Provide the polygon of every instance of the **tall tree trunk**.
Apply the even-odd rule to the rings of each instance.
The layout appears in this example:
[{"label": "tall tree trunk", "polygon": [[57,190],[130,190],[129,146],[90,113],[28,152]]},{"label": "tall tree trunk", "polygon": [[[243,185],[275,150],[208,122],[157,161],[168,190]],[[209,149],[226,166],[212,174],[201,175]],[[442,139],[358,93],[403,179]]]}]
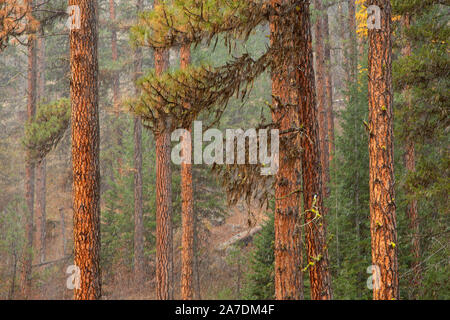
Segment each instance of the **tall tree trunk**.
[{"label": "tall tree trunk", "polygon": [[318,117],[316,106],[311,33],[311,28],[309,8],[307,3],[303,3],[298,12],[298,18],[299,27],[297,27],[299,45],[301,48],[299,58],[299,65],[297,73],[297,87],[299,91],[299,118],[303,131],[301,141],[301,156],[303,183],[303,197],[305,221],[308,267],[310,275],[311,289],[311,299],[320,300],[332,299],[331,278],[329,264],[325,222],[323,214],[324,210],[322,191],[322,173],[320,151],[320,144]]},{"label": "tall tree trunk", "polygon": [[[134,222],[134,270],[135,280],[138,285],[143,284],[145,270],[144,261],[144,235],[143,212],[142,187],[143,187],[142,174],[142,125],[140,117],[134,117],[134,199]],[[135,92],[136,96],[140,94],[140,90],[136,83],[142,72],[142,51],[140,48],[136,48],[135,52],[134,71],[134,75],[133,79],[135,84]],[[137,0],[136,7],[138,13],[142,10],[143,4],[143,0]]]},{"label": "tall tree trunk", "polygon": [[[418,216],[417,199],[413,199],[409,201],[407,208],[407,215],[409,219],[410,228],[412,235],[412,244],[411,248],[413,259],[411,266],[413,273],[411,280],[412,298],[418,299],[418,290],[421,286],[422,274],[422,268],[420,262],[420,229]],[[406,148],[404,157],[405,159],[405,166],[408,173],[413,173],[416,171],[415,164],[415,145],[413,139],[409,135],[406,141]],[[411,56],[411,44],[408,40],[403,50],[403,56]],[[407,106],[410,110],[412,107],[410,97],[409,88],[406,88],[405,91]],[[405,29],[410,27],[411,18],[408,15],[403,18],[403,25]],[[408,189],[407,192],[411,195],[412,191]]]},{"label": "tall tree trunk", "polygon": [[371,236],[372,256],[372,262],[377,270],[379,267],[380,274],[375,276],[379,281],[379,286],[374,285],[373,296],[375,300],[398,299],[399,295],[397,249],[398,251],[396,220],[396,210],[394,188],[393,125],[392,68],[391,19],[391,7],[390,0],[368,0],[368,6],[377,5],[381,10],[381,30],[369,29],[369,55],[368,62],[369,82],[368,86],[369,104],[369,154],[370,162],[369,167]]},{"label": "tall tree trunk", "polygon": [[80,268],[80,288],[75,290],[74,296],[76,300],[87,300],[100,299],[101,295],[100,244],[100,201],[99,130],[98,93],[97,13],[98,7],[97,1],[83,0],[69,0],[69,5],[78,5],[80,9],[81,28],[70,30],[70,63],[71,67],[72,137],[73,187],[73,205],[74,215],[73,220],[74,226],[73,230],[74,238],[74,264]]},{"label": "tall tree trunk", "polygon": [[[193,270],[194,248],[194,211],[193,192],[192,165],[189,163],[181,163],[181,175],[182,219],[182,264],[181,287],[181,295],[183,300],[189,300],[193,299]],[[190,45],[183,45],[180,50],[180,65],[181,69],[187,68],[190,62]],[[182,151],[184,155],[192,153],[191,146],[191,142],[182,144],[184,147]],[[185,103],[185,108],[189,109],[190,105]]]},{"label": "tall tree trunk", "polygon": [[333,98],[333,90],[332,75],[331,71],[332,67],[331,56],[331,48],[330,44],[331,38],[329,31],[329,21],[328,12],[326,8],[323,15],[323,25],[325,44],[324,52],[325,58],[325,75],[327,110],[326,114],[327,116],[328,142],[328,158],[330,163],[332,162],[335,150],[334,141],[334,121]]},{"label": "tall tree trunk", "polygon": [[348,82],[352,83],[356,81],[357,67],[357,49],[356,26],[356,15],[355,0],[348,0],[348,16],[349,38],[349,42],[348,44],[349,48],[348,53],[350,57],[348,65],[347,65],[349,69],[347,73],[348,77]]},{"label": "tall tree trunk", "polygon": [[156,270],[157,292],[157,299],[162,300],[168,300],[172,299],[171,293],[173,265],[172,224],[172,198],[170,154],[170,132],[168,129],[169,126],[166,119],[161,126],[163,130],[156,134],[156,239],[156,247],[157,263]]},{"label": "tall tree trunk", "polygon": [[[327,104],[325,70],[324,38],[323,19],[323,11],[322,0],[314,0],[314,7],[319,12],[314,25],[315,37],[315,47],[316,57],[315,61],[316,69],[317,101],[319,121],[320,158],[322,170],[322,194],[324,199],[329,196],[328,188],[329,176],[328,135],[327,110],[326,106]],[[328,216],[328,208],[324,205],[322,216]]]},{"label": "tall tree trunk", "polygon": [[[117,24],[115,20],[116,19],[115,4],[114,0],[109,0],[109,15],[111,26],[111,44],[112,60],[115,64],[118,59],[117,33],[116,28]],[[119,113],[120,97],[119,72],[114,71],[112,75],[113,89],[113,102],[114,110],[117,114]]]},{"label": "tall tree trunk", "polygon": [[[279,152],[279,167],[275,181],[275,296],[277,300],[296,300],[303,299],[301,267],[301,229],[299,225],[299,214],[300,206],[298,194],[300,190],[299,178],[300,172],[298,172],[299,164],[298,158],[281,146]],[[272,83],[273,109],[272,114],[273,122],[277,124],[280,131],[290,130],[299,126],[296,115],[298,95],[294,85],[295,73],[292,67],[295,63],[294,59],[287,59],[282,52],[274,58],[272,66]],[[288,22],[293,20],[292,16],[286,17],[279,13],[279,5],[289,4],[290,0],[272,0],[271,4],[276,12],[270,18],[270,32],[271,44],[273,48],[291,46],[288,50],[294,51],[293,41],[289,39],[291,30],[286,30]],[[282,136],[281,145],[299,145],[298,133]]]},{"label": "tall tree trunk", "polygon": [[[162,300],[169,300],[173,298],[173,286],[172,282],[173,278],[173,251],[172,216],[172,196],[171,179],[172,175],[171,168],[171,154],[170,149],[171,143],[170,136],[171,120],[167,117],[163,117],[159,122],[155,133],[156,143],[156,243],[156,252],[157,260],[156,271],[157,293],[157,299]],[[157,49],[154,53],[155,65],[155,71],[157,75],[161,75],[168,67],[168,50]],[[160,1],[154,0],[154,6],[159,5]]]},{"label": "tall tree trunk", "polygon": [[[25,195],[27,207],[26,222],[26,242],[23,262],[22,277],[22,293],[24,298],[29,299],[31,292],[32,278],[31,280],[32,272],[33,248],[34,228],[33,224],[34,220],[34,204],[35,170],[35,164],[29,153],[26,155],[25,180]],[[37,58],[35,34],[28,36],[28,50],[27,91],[27,121],[31,121],[35,117],[36,109],[37,79],[36,62]],[[28,8],[31,12],[34,1],[29,1]]]},{"label": "tall tree trunk", "polygon": [[[39,251],[39,259],[42,264],[46,258],[45,252],[46,214],[46,159],[42,159],[42,162],[37,163],[36,170],[36,219],[37,247]],[[39,74],[37,96],[41,104],[45,97],[44,98],[45,91],[45,41],[43,33],[41,33],[37,43],[38,47],[37,66]]]}]

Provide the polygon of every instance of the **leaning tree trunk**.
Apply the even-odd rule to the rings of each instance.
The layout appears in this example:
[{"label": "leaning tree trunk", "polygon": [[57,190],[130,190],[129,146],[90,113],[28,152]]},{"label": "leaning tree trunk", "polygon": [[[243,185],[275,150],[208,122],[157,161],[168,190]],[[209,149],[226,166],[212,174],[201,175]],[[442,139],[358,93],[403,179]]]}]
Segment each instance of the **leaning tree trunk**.
[{"label": "leaning tree trunk", "polygon": [[[37,247],[39,251],[40,264],[44,262],[46,258],[45,252],[46,246],[45,247],[46,221],[46,160],[44,157],[36,166],[36,231]],[[37,65],[39,76],[37,96],[40,103],[44,102],[45,86],[45,40],[42,32],[38,40],[38,48]]]},{"label": "leaning tree trunk", "polygon": [[[140,117],[134,117],[134,199],[134,222],[134,271],[135,281],[140,287],[143,282],[145,270],[144,261],[144,236],[143,213],[143,208],[142,189],[143,185],[142,176],[142,125]],[[142,73],[142,51],[139,47],[135,49],[134,74],[133,78],[135,85],[135,94],[138,96],[140,92],[137,82]],[[137,0],[136,7],[137,13],[141,12],[143,5],[143,0]]]},{"label": "leaning tree trunk", "polygon": [[297,85],[299,92],[299,120],[303,129],[301,141],[301,157],[303,181],[303,197],[305,221],[308,269],[309,269],[311,288],[311,298],[315,300],[332,299],[331,279],[328,254],[326,232],[326,226],[323,214],[324,210],[322,191],[322,184],[319,129],[318,122],[318,116],[316,107],[311,32],[310,16],[308,4],[303,2],[298,11],[298,25],[297,29],[299,45],[302,53],[299,57],[299,66],[297,73]]},{"label": "leaning tree trunk", "polygon": [[[314,24],[315,38],[315,47],[316,57],[315,61],[316,69],[316,88],[319,123],[320,156],[320,160],[322,169],[322,192],[323,198],[327,198],[329,196],[328,187],[329,179],[328,130],[328,125],[327,110],[326,106],[327,102],[326,95],[325,62],[324,45],[323,12],[322,0],[314,0],[314,5],[319,14]],[[325,205],[323,208],[323,215],[328,216],[328,209]]]},{"label": "leaning tree trunk", "polygon": [[369,104],[369,158],[370,210],[371,232],[372,260],[376,283],[373,288],[373,298],[377,300],[399,299],[397,248],[396,210],[394,190],[393,120],[392,71],[391,67],[392,55],[391,32],[391,7],[390,0],[369,0],[367,6],[376,5],[380,8],[381,22],[381,29],[371,29],[368,34],[369,40],[369,55],[368,62],[369,82],[368,86]]},{"label": "leaning tree trunk", "polygon": [[[300,190],[299,175],[300,177],[298,156],[283,147],[289,145],[298,151],[299,147],[298,131],[290,134],[282,136],[279,154],[279,167],[275,181],[275,297],[279,300],[297,300],[303,298],[301,263],[301,229],[299,225],[300,216],[299,212],[300,206],[298,194]],[[280,131],[291,130],[299,127],[297,116],[297,100],[298,94],[293,84],[295,77],[295,69],[291,67],[296,63],[290,54],[288,59],[281,51],[274,59],[272,66],[272,84],[273,110],[272,114],[273,122],[278,124]],[[293,52],[296,48],[292,48],[293,20],[296,20],[294,15],[284,16],[279,13],[270,16],[271,47]],[[279,9],[279,5],[289,4],[290,0],[272,0],[271,3],[276,13]]]},{"label": "leaning tree trunk", "polygon": [[[159,121],[155,131],[156,145],[156,259],[156,269],[157,299],[162,300],[169,300],[173,298],[173,286],[172,282],[173,278],[173,261],[172,206],[172,195],[171,180],[172,176],[171,167],[171,154],[170,150],[171,142],[170,137],[171,121],[169,117],[163,117]],[[155,71],[157,75],[161,75],[168,67],[168,50],[156,49],[154,53],[155,65]],[[161,1],[155,0],[153,6],[157,6]]]},{"label": "leaning tree trunk", "polygon": [[[413,261],[410,268],[413,270],[411,280],[412,298],[418,298],[418,291],[421,286],[422,274],[422,267],[420,263],[420,229],[418,216],[417,199],[413,199],[409,201],[407,208],[407,215],[409,219],[410,231],[412,234],[412,241],[411,252],[413,257]],[[404,157],[405,159],[405,166],[408,173],[413,173],[416,171],[415,164],[415,145],[413,140],[409,135],[406,140],[406,148]],[[411,42],[408,40],[402,52],[404,56],[411,56]],[[409,88],[407,87],[405,91],[407,107],[411,110],[412,106],[410,98]],[[403,24],[404,28],[409,28],[411,19],[408,15],[403,18]],[[408,188],[407,192],[411,195],[412,191]]]},{"label": "leaning tree trunk", "polygon": [[[181,163],[181,175],[182,219],[182,263],[181,286],[181,298],[184,300],[193,300],[193,276],[194,242],[194,211],[193,192],[192,165],[189,163]],[[181,69],[187,68],[190,62],[190,45],[183,45],[180,50],[180,65]],[[192,152],[191,147],[191,141],[187,143],[183,143],[183,156]],[[191,106],[187,103],[184,107],[188,109]]]},{"label": "leaning tree trunk", "polygon": [[[30,298],[32,281],[31,277],[32,273],[33,247],[34,228],[33,224],[34,218],[34,210],[35,164],[28,152],[26,156],[25,177],[25,196],[27,208],[26,219],[26,243],[24,253],[22,273],[22,293],[24,298],[26,299]],[[34,118],[36,110],[37,79],[36,62],[37,58],[35,34],[28,37],[28,50],[27,91],[27,121],[30,121]],[[31,10],[34,1],[30,1],[28,5],[28,10]]]},{"label": "leaning tree trunk", "polygon": [[100,177],[99,154],[99,139],[98,87],[97,22],[97,1],[83,0],[69,0],[69,5],[78,5],[80,9],[81,28],[70,30],[71,97],[72,111],[71,121],[72,125],[73,196],[74,224],[73,230],[74,240],[74,263],[80,270],[80,288],[75,290],[74,298],[78,300],[101,299],[100,245]]}]

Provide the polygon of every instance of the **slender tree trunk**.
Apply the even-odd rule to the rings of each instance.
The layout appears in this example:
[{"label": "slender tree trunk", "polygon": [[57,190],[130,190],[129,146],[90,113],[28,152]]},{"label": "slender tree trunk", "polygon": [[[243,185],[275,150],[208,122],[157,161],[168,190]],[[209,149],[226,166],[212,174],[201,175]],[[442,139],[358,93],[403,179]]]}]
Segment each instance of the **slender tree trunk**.
[{"label": "slender tree trunk", "polygon": [[[183,300],[193,300],[193,270],[194,248],[194,213],[193,190],[192,167],[191,163],[181,163],[181,175],[182,219],[182,264],[181,287],[181,295]],[[181,69],[187,68],[190,62],[190,45],[183,45],[180,50],[180,65]],[[182,151],[184,155],[192,153],[191,142],[182,144],[184,147]],[[190,108],[190,104],[186,104],[185,108]]]},{"label": "slender tree trunk", "polygon": [[323,25],[325,44],[324,52],[325,58],[325,65],[326,63],[325,72],[326,96],[327,105],[326,108],[328,136],[328,153],[329,163],[332,162],[335,150],[334,139],[334,121],[333,98],[333,90],[332,75],[331,71],[332,67],[331,56],[331,49],[330,45],[331,37],[329,31],[329,23],[328,12],[326,9],[323,16]]},{"label": "slender tree trunk", "polygon": [[[26,154],[25,181],[25,197],[27,206],[26,223],[26,243],[23,261],[22,278],[22,293],[24,298],[29,299],[31,292],[32,278],[33,243],[34,233],[34,211],[35,165],[34,161],[30,158],[30,154]],[[27,91],[27,121],[31,121],[35,116],[36,109],[37,79],[36,62],[37,58],[35,34],[28,36],[28,50]],[[34,2],[30,0],[28,9],[31,10]]]},{"label": "slender tree trunk", "polygon": [[66,255],[66,236],[65,232],[66,230],[65,221],[65,217],[63,208],[59,208],[60,215],[61,229],[62,247],[62,257],[65,257]]},{"label": "slender tree trunk", "polygon": [[[112,60],[115,64],[118,59],[117,33],[116,28],[116,19],[115,4],[114,0],[109,0],[109,15],[111,26],[112,26],[111,31],[111,41]],[[119,113],[120,99],[120,89],[119,78],[120,74],[118,72],[114,71],[112,76],[113,80],[113,102],[114,110],[117,114]]]},{"label": "slender tree trunk", "polygon": [[73,230],[74,238],[74,264],[80,268],[80,288],[75,290],[75,300],[89,300],[100,299],[101,295],[100,244],[100,198],[99,131],[98,94],[97,14],[98,6],[97,1],[83,0],[69,0],[69,5],[78,5],[80,9],[81,28],[70,30],[70,63],[71,67],[72,135],[73,187],[73,194],[74,226]]},{"label": "slender tree trunk", "polygon": [[348,63],[347,49],[346,36],[345,37],[346,29],[346,21],[343,8],[343,1],[337,3],[337,16],[338,26],[337,30],[340,43],[340,50],[338,59],[343,62],[340,64],[342,72],[341,76],[338,77],[340,83],[342,87],[346,88],[346,72],[347,68],[346,67]]},{"label": "slender tree trunk", "polygon": [[349,56],[349,61],[348,65],[349,70],[347,74],[348,76],[348,82],[352,83],[356,81],[357,65],[357,49],[356,26],[356,15],[355,0],[348,0],[348,16],[349,38],[349,48],[348,52]]},{"label": "slender tree trunk", "polygon": [[[412,244],[411,248],[413,259],[411,266],[413,273],[411,280],[412,298],[417,299],[418,297],[418,290],[421,286],[422,274],[422,268],[420,262],[420,229],[418,216],[417,199],[413,199],[409,201],[407,208],[407,215],[409,219],[410,228],[412,235]],[[416,171],[415,164],[415,145],[412,138],[408,137],[406,140],[406,148],[404,157],[405,159],[405,166],[408,173],[413,173]],[[408,40],[403,51],[403,56],[411,56],[411,44]],[[403,18],[403,25],[405,29],[410,27],[411,18],[408,15]],[[407,100],[408,108],[411,109],[412,105],[409,97],[410,93],[408,92],[409,88],[405,88],[405,93]],[[406,191],[411,195],[411,189]]]},{"label": "slender tree trunk", "polygon": [[[36,219],[37,247],[39,251],[39,259],[42,264],[46,258],[45,252],[46,214],[46,159],[43,159],[41,162],[37,163],[36,170]],[[45,91],[45,40],[42,32],[37,43],[38,47],[37,66],[39,73],[37,96],[39,101],[41,102],[46,98],[44,97]]]},{"label": "slender tree trunk", "polygon": [[[172,196],[171,179],[172,175],[171,168],[170,148],[171,144],[170,135],[171,122],[170,118],[165,117],[160,120],[155,134],[156,142],[156,241],[156,255],[157,260],[156,271],[157,293],[157,299],[162,300],[169,300],[173,298],[173,286],[172,282],[173,278],[173,251],[172,216]],[[155,71],[157,75],[162,74],[168,67],[168,50],[157,49],[154,53],[155,63]],[[155,0],[153,6],[157,6],[161,1]]]},{"label": "slender tree trunk", "polygon": [[374,285],[373,296],[375,300],[399,299],[398,276],[396,210],[394,188],[393,123],[392,71],[391,16],[391,5],[389,0],[369,0],[367,5],[377,5],[381,10],[381,30],[369,30],[369,56],[368,61],[369,83],[368,87],[369,97],[369,145],[370,171],[369,175],[370,193],[370,208],[372,259],[375,269],[379,268],[380,274],[375,276],[379,281],[379,286]]},{"label": "slender tree trunk", "polygon": [[[139,285],[143,283],[145,271],[144,258],[144,235],[143,212],[143,208],[142,189],[143,185],[142,176],[142,125],[140,117],[134,117],[134,199],[135,210],[134,215],[135,223],[134,228],[134,269],[135,281]],[[138,47],[135,51],[134,79],[135,87],[135,94],[140,95],[140,90],[136,83],[142,72],[142,50]],[[138,13],[142,10],[142,0],[137,0],[136,7]]]},{"label": "slender tree trunk", "polygon": [[[275,182],[275,289],[275,297],[279,300],[297,300],[303,298],[302,283],[301,276],[301,229],[299,225],[299,212],[300,206],[298,194],[300,190],[298,157],[292,155],[281,146],[279,153],[279,167]],[[289,130],[299,126],[297,116],[297,101],[298,95],[293,83],[295,83],[295,72],[292,66],[296,63],[291,59],[287,60],[281,52],[273,61],[272,70],[273,122],[278,124],[280,131]],[[293,40],[285,40],[292,36],[286,26],[291,19],[280,14],[274,14],[270,18],[271,46],[275,48],[293,45]],[[282,137],[281,145],[293,144],[299,146],[298,134],[294,137]],[[270,0],[275,12],[279,11],[279,4],[288,4],[291,0]]]},{"label": "slender tree trunk", "polygon": [[[314,0],[314,7],[319,13],[314,25],[315,37],[315,46],[316,56],[315,63],[316,67],[317,101],[319,121],[320,158],[322,170],[322,194],[324,199],[328,197],[329,195],[328,187],[329,179],[328,131],[327,104],[326,87],[325,70],[325,61],[324,46],[323,11],[322,0]],[[323,216],[328,216],[328,209],[325,205],[323,208]]]},{"label": "slender tree trunk", "polygon": [[299,65],[297,73],[297,85],[299,92],[299,118],[303,131],[301,141],[301,156],[303,183],[303,197],[305,221],[308,269],[310,274],[311,290],[311,299],[316,300],[332,299],[331,278],[330,274],[326,233],[326,226],[323,214],[324,210],[322,191],[322,175],[318,118],[316,106],[312,48],[310,16],[308,4],[304,2],[298,12],[299,28],[298,26],[300,52],[299,59]]},{"label": "slender tree trunk", "polygon": [[39,251],[39,260],[42,264],[45,260],[45,237],[46,229],[45,231],[46,223],[46,164],[46,159],[43,159],[41,162],[37,163],[36,170],[36,238],[37,240],[36,247]]}]

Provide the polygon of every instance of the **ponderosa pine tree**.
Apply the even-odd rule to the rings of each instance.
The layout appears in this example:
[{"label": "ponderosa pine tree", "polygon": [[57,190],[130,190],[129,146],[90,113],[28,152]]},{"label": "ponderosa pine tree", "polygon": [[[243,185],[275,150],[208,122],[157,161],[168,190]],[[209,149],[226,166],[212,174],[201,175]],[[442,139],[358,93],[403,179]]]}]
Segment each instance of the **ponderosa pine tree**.
[{"label": "ponderosa pine tree", "polygon": [[[170,137],[172,125],[172,120],[169,115],[159,119],[155,130],[156,150],[156,225],[157,243],[156,247],[157,263],[156,269],[157,299],[162,300],[168,300],[173,298],[172,291],[173,268],[172,209],[172,193],[171,182],[172,176],[171,167],[170,150],[171,142]],[[162,49],[156,49],[154,53],[155,65],[155,72],[157,76],[161,75],[168,67],[168,50]],[[159,0],[155,0],[154,5],[155,7],[159,5]],[[161,101],[159,108],[163,108],[165,104]]]},{"label": "ponderosa pine tree", "polygon": [[[46,160],[45,158],[36,163],[36,238],[36,247],[39,253],[39,258],[40,264],[44,262],[46,257],[45,253],[46,215]],[[37,59],[38,78],[37,85],[37,99],[40,104],[44,102],[45,88],[45,39],[43,33],[41,31],[37,40],[37,46],[38,50]]]},{"label": "ponderosa pine tree", "polygon": [[[321,0],[314,0],[314,7],[317,12],[317,16],[314,23],[315,47],[315,51],[316,55],[315,60],[315,67],[317,102],[319,125],[319,130],[320,150],[322,173],[322,193],[325,200],[329,195],[329,190],[328,186],[329,180],[329,167],[328,122],[327,107],[328,101],[327,97],[328,93],[327,90],[326,65],[324,48],[325,44],[324,22],[323,15],[327,15]],[[328,212],[327,205],[323,207],[323,215],[327,216]]]},{"label": "ponderosa pine tree", "polygon": [[323,215],[324,211],[322,188],[322,170],[320,160],[320,149],[318,116],[315,103],[315,91],[310,18],[308,3],[302,3],[298,11],[298,39],[302,54],[299,58],[299,67],[297,73],[297,85],[299,92],[299,115],[300,123],[303,128],[301,143],[301,156],[303,183],[303,201],[305,221],[305,234],[307,249],[307,258],[311,287],[311,300],[325,300],[332,299],[332,293],[327,244],[326,225]]},{"label": "ponderosa pine tree", "polygon": [[[302,298],[300,260],[301,231],[299,227],[300,213],[300,206],[298,194],[300,190],[298,179],[300,175],[297,157],[290,156],[290,151],[280,147],[279,154],[279,168],[275,180],[275,213],[274,217],[275,235],[274,251],[275,259],[275,298],[279,300],[297,300]],[[274,123],[278,123],[280,131],[288,131],[299,127],[297,115],[299,94],[295,88],[296,74],[293,67],[297,61],[293,59],[296,55],[290,55],[288,60],[281,56],[274,55],[272,63],[272,87],[273,105],[272,118]],[[292,29],[297,23],[289,16],[283,16],[280,12],[281,5],[289,4],[289,0],[272,0],[271,5],[275,13],[270,17],[271,47],[281,47],[291,45],[292,50],[298,49],[298,31],[294,29],[289,30],[288,25],[292,22]],[[291,143],[299,148],[298,133],[290,134]],[[294,39],[289,39],[287,33],[294,32]],[[305,29],[309,26],[301,26]],[[306,10],[304,6],[301,10]],[[314,82],[314,78],[309,80]]]},{"label": "ponderosa pine tree", "polygon": [[70,32],[70,63],[71,69],[72,141],[73,183],[73,205],[74,215],[73,219],[74,225],[73,229],[74,241],[74,263],[80,270],[80,288],[74,290],[74,296],[76,300],[90,300],[101,299],[100,240],[100,196],[99,133],[98,93],[97,12],[98,8],[97,1],[81,0],[69,0],[69,5],[77,5],[80,9],[80,28],[72,28]]},{"label": "ponderosa pine tree", "polygon": [[[144,93],[133,110],[151,125],[164,116],[161,111],[168,113],[180,124],[190,123],[200,111],[214,111],[219,118],[233,94],[244,99],[252,82],[268,68],[272,68],[273,87],[272,126],[281,129],[283,133],[280,151],[280,167],[275,180],[275,197],[276,201],[275,218],[276,237],[275,244],[275,290],[277,299],[300,299],[301,287],[299,243],[301,227],[298,194],[301,190],[300,185],[299,162],[302,161],[305,205],[305,221],[307,226],[308,258],[314,299],[331,299],[331,288],[326,241],[326,229],[322,215],[323,203],[317,114],[315,110],[315,93],[309,9],[309,2],[288,0],[266,2],[254,1],[219,2],[206,4],[196,1],[185,1],[163,6],[156,6],[154,11],[144,16],[140,24],[133,29],[135,42],[158,49],[186,43],[199,43],[204,39],[208,45],[220,34],[224,35],[225,45],[231,47],[238,36],[248,38],[254,28],[269,20],[271,27],[271,44],[268,50],[256,60],[245,54],[220,67],[213,68],[208,66],[192,67],[185,71],[167,73],[160,76],[152,73],[141,81]],[[243,166],[222,166],[219,173],[227,185],[227,192],[231,198],[241,197],[249,198],[254,194],[255,186],[261,179],[257,166]],[[305,151],[301,158],[299,154],[301,144],[295,142],[300,132],[303,136],[302,146]],[[166,101],[166,111],[156,108],[160,99]],[[192,105],[188,113],[183,106],[187,101]],[[218,6],[222,8],[220,15],[216,14]]]},{"label": "ponderosa pine tree", "polygon": [[378,300],[390,300],[399,298],[398,276],[397,237],[396,212],[394,185],[393,124],[392,56],[391,29],[391,7],[390,0],[370,0],[367,5],[377,5],[380,9],[380,15],[381,29],[370,29],[368,33],[369,39],[368,75],[369,79],[368,89],[369,103],[369,159],[370,211],[372,250],[372,262],[374,266],[374,277],[378,283],[373,288],[373,299]]},{"label": "ponderosa pine tree", "polygon": [[[27,207],[26,222],[26,234],[27,240],[23,259],[22,280],[22,293],[25,299],[29,298],[31,293],[33,249],[34,227],[34,214],[35,168],[35,163],[29,153],[26,155],[25,180],[25,195]],[[28,53],[27,88],[27,121],[32,121],[36,113],[37,89],[37,68],[36,64],[37,58],[36,39],[35,34],[29,34],[27,43]],[[33,1],[29,1],[28,4],[27,11],[31,13],[34,3]]]},{"label": "ponderosa pine tree", "polygon": [[[402,261],[407,261],[408,272],[401,280],[409,299],[446,299],[444,292],[448,292],[448,285],[444,279],[444,274],[448,274],[449,263],[441,263],[449,256],[444,244],[448,242],[448,184],[448,141],[448,74],[449,57],[448,50],[449,27],[447,16],[449,5],[437,0],[424,1],[408,0],[392,0],[394,14],[403,20],[398,19],[400,47],[404,52],[396,58],[394,65],[394,87],[398,94],[395,107],[396,127],[395,137],[400,143],[406,158],[404,164],[406,169],[400,180],[399,188],[406,197],[403,207],[406,211],[407,232]],[[417,213],[414,214],[414,204],[417,203]]]}]

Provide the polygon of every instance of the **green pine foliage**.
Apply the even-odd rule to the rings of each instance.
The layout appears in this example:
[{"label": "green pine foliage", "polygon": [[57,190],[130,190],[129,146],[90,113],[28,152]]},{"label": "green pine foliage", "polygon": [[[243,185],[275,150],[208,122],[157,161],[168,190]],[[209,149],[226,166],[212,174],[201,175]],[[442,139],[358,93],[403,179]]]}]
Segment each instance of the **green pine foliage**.
[{"label": "green pine foliage", "polygon": [[17,291],[19,286],[19,278],[21,263],[21,255],[26,241],[24,225],[24,212],[26,212],[26,205],[22,199],[16,198],[9,203],[0,213],[0,277],[3,281],[0,281],[0,299],[14,299],[14,291]]},{"label": "green pine foliage", "polygon": [[334,294],[336,299],[369,299],[373,293],[366,287],[366,280],[370,275],[365,272],[371,264],[371,253],[369,215],[369,164],[367,123],[368,115],[367,85],[367,69],[362,66],[358,75],[358,82],[350,85],[345,94],[347,101],[346,107],[337,114],[338,119],[341,129],[337,131],[335,144],[336,152],[331,168],[331,195],[327,202],[329,208],[328,229],[330,236],[330,255],[332,264],[333,286]]},{"label": "green pine foliage", "polygon": [[26,148],[30,151],[31,157],[33,161],[39,161],[44,158],[53,148],[55,148],[64,135],[68,128],[70,120],[70,112],[71,114],[70,101],[64,98],[57,101],[47,104],[40,105],[36,114],[36,117],[25,126],[25,136],[23,142]]},{"label": "green pine foliage", "polygon": [[[418,211],[420,230],[421,257],[419,262],[422,269],[422,283],[420,288],[412,288],[408,285],[413,272],[410,268],[406,268],[401,277],[401,286],[406,297],[411,296],[413,291],[417,291],[417,297],[423,299],[449,299],[450,287],[446,278],[450,271],[449,260],[449,207],[448,194],[450,193],[449,172],[450,165],[448,128],[449,124],[449,65],[448,44],[450,33],[448,22],[449,6],[442,1],[432,0],[423,1],[409,0],[405,1],[394,1],[393,8],[397,14],[411,16],[411,24],[409,28],[398,26],[397,30],[400,46],[398,50],[405,45],[407,40],[411,45],[412,51],[411,56],[399,55],[393,66],[396,101],[395,107],[396,127],[396,137],[402,150],[407,141],[413,141],[415,146],[416,172],[401,171],[398,179],[399,183],[397,193],[405,196],[402,202],[397,204],[404,209],[408,202],[414,199],[418,200]],[[412,233],[407,230],[408,222],[405,216],[400,227],[406,229],[403,235],[405,247],[400,253],[406,266],[411,267],[410,241]]]},{"label": "green pine foliage", "polygon": [[272,213],[264,224],[260,233],[253,240],[254,249],[251,254],[249,261],[249,271],[246,275],[246,279],[244,291],[244,299],[253,300],[271,300],[275,298],[274,277],[274,243],[275,239],[274,220]]}]

